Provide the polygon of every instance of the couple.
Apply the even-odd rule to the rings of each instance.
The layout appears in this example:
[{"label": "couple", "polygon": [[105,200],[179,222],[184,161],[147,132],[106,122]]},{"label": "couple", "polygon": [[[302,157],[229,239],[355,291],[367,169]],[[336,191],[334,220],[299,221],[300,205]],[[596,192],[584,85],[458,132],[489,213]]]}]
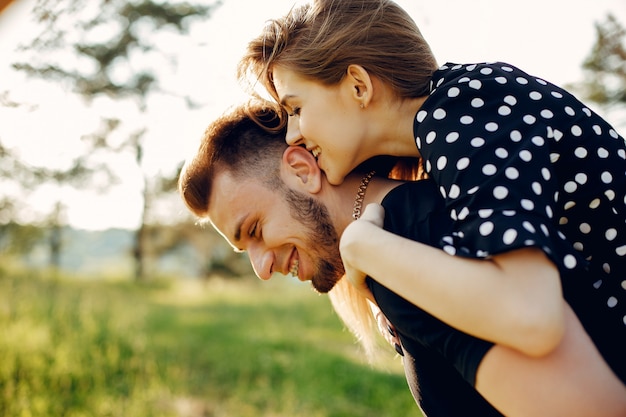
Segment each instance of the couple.
[{"label": "couple", "polygon": [[[361,207],[366,207],[359,221],[370,222],[394,234],[435,247],[448,231],[449,221],[440,192],[430,179],[410,182],[390,180],[379,162],[377,174],[364,164],[348,175],[340,185],[332,185],[320,169],[314,156],[303,147],[286,145],[284,128],[266,129],[279,114],[255,101],[227,112],[208,127],[197,153],[182,169],[179,188],[186,205],[197,217],[208,220],[236,250],[247,251],[256,273],[262,279],[269,279],[273,273],[292,274],[302,280],[310,280],[318,292],[329,293],[340,315],[354,328],[371,319],[364,307],[364,292],[357,293],[345,277],[340,251],[340,237],[359,215]],[[400,342],[406,376],[412,393],[423,412],[429,416],[481,415],[486,416],[566,415],[571,416],[626,416],[626,388],[613,371],[620,373],[614,356],[605,360],[594,343],[604,330],[603,322],[585,323],[594,336],[593,342],[577,317],[587,317],[583,303],[566,303],[561,292],[576,293],[568,286],[578,281],[575,276],[564,277],[557,283],[539,274],[532,274],[502,287],[502,298],[510,300],[517,314],[505,313],[470,296],[464,304],[446,305],[425,311],[371,278],[365,280],[374,302],[393,326]],[[543,304],[553,304],[555,299],[563,311],[565,324],[563,333],[553,346],[543,340]],[[491,327],[499,336],[498,340],[478,337],[481,331],[459,325],[455,318],[439,313],[451,308],[482,328]],[[456,262],[441,248],[429,263]],[[621,349],[624,342],[615,337],[614,343]],[[462,285],[462,272],[454,278]]]}]

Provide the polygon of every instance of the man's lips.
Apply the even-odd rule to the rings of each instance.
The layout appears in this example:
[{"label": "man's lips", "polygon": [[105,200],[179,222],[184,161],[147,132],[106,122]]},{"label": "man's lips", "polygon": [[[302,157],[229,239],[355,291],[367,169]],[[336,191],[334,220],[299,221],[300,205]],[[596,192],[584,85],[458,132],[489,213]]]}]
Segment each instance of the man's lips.
[{"label": "man's lips", "polygon": [[291,275],[300,279],[299,274],[299,269],[300,263],[297,251],[298,250],[294,247],[292,251],[290,258],[289,256],[288,270]]}]

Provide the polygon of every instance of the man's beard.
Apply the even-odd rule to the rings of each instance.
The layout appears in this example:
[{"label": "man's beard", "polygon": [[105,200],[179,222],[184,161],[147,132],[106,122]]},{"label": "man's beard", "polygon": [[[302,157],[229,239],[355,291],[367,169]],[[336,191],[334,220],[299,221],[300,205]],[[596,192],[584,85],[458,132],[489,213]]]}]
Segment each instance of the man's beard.
[{"label": "man's beard", "polygon": [[305,194],[286,189],[285,197],[290,207],[292,217],[305,226],[308,231],[307,246],[312,249],[316,249],[314,254],[318,259],[314,259],[315,265],[315,270],[311,280],[313,287],[320,293],[328,293],[343,275],[345,271],[340,255],[338,237],[327,210],[322,204]]}]

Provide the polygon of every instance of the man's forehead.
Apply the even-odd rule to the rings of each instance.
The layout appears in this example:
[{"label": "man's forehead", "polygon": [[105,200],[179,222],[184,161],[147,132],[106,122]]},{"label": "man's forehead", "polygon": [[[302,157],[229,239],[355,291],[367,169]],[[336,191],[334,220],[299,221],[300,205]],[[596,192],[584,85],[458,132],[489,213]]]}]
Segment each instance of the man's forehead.
[{"label": "man's forehead", "polygon": [[208,207],[208,217],[211,224],[233,247],[237,247],[237,237],[240,233],[241,226],[249,216],[266,208],[266,201],[278,200],[271,197],[272,191],[257,177],[247,177],[241,178],[228,171],[224,171],[215,175]]}]

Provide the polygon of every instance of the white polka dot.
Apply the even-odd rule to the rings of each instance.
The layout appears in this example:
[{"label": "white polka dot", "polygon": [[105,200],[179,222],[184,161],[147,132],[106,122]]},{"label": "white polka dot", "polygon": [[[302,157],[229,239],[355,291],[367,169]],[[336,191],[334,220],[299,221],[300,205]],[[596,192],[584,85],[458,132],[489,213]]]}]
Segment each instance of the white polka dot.
[{"label": "white polka dot", "polygon": [[471,146],[478,148],[482,147],[485,143],[485,141],[483,138],[479,137],[474,137],[470,142]]},{"label": "white polka dot", "polygon": [[437,169],[441,171],[442,170],[446,167],[447,163],[447,158],[446,156],[442,156],[438,158],[437,163]]},{"label": "white polka dot", "polygon": [[482,87],[482,83],[478,80],[472,80],[469,82],[469,86],[474,89],[479,89]]},{"label": "white polka dot", "polygon": [[508,167],[505,171],[505,174],[508,179],[514,180],[518,178],[519,176],[519,172],[516,168],[512,167]]},{"label": "white polka dot", "polygon": [[572,193],[576,191],[577,190],[577,186],[576,182],[572,181],[567,181],[564,186],[564,190],[569,193]]},{"label": "white polka dot", "polygon": [[625,256],[626,254],[626,245],[624,245],[617,248],[616,249],[616,253],[620,256]]},{"label": "white polka dot", "polygon": [[523,161],[528,162],[532,160],[532,154],[530,151],[526,150],[523,150],[519,152],[519,156]]},{"label": "white polka dot", "polygon": [[604,148],[600,147],[597,151],[598,157],[602,158],[603,159],[607,158],[609,156],[609,152]]},{"label": "white polka dot", "polygon": [[516,80],[519,84],[525,85],[528,84],[528,80],[526,78],[522,77],[517,77]]},{"label": "white polka dot", "polygon": [[545,80],[537,78],[536,81],[538,83],[545,86],[549,84],[545,81]]},{"label": "white polka dot", "polygon": [[477,65],[475,64],[471,64],[466,67],[467,72],[468,71],[472,71],[476,69]]},{"label": "white polka dot", "polygon": [[510,107],[504,105],[499,107],[498,112],[501,116],[507,116],[511,114],[511,112],[512,112]]},{"label": "white polka dot", "polygon": [[582,147],[579,147],[575,149],[574,153],[576,156],[577,157],[581,159],[586,158],[587,154],[587,150],[586,149]]},{"label": "white polka dot", "polygon": [[596,125],[595,126],[594,124],[593,129],[596,134],[596,135],[600,135],[602,134],[602,130],[600,126]]},{"label": "white polka dot", "polygon": [[446,198],[447,196],[447,194],[444,187],[442,186],[440,186],[439,189],[441,194],[443,198]]},{"label": "white polka dot", "polygon": [[547,109],[545,109],[540,112],[540,114],[541,116],[546,119],[550,119],[554,116],[553,112]]},{"label": "white polka dot", "polygon": [[515,240],[517,236],[517,231],[514,229],[507,229],[503,235],[503,243],[507,245],[508,245],[512,244]]},{"label": "white polka dot", "polygon": [[468,196],[469,195],[471,195],[477,192],[480,188],[479,186],[475,186],[471,188],[467,191]]},{"label": "white polka dot", "polygon": [[537,146],[543,146],[545,143],[545,139],[540,136],[535,136],[530,140]]},{"label": "white polka dot", "polygon": [[546,181],[550,180],[551,176],[550,170],[547,168],[542,168],[541,172],[542,176]]},{"label": "white polka dot", "polygon": [[450,98],[456,97],[459,95],[460,91],[461,90],[457,87],[453,87],[449,89],[447,95],[448,93],[448,97],[452,97]]},{"label": "white polka dot", "polygon": [[573,255],[569,254],[564,257],[563,262],[566,268],[571,269],[575,268],[577,263],[576,260],[576,259]]},{"label": "white polka dot", "polygon": [[520,202],[521,206],[526,210],[530,211],[534,209],[534,202],[528,199],[522,199]]},{"label": "white polka dot", "polygon": [[443,248],[444,251],[451,255],[455,255],[456,251],[456,250],[453,246],[445,245]]},{"label": "white polka dot", "polygon": [[[577,204],[573,201],[568,201],[564,206],[564,210],[568,210],[574,207]],[[574,186],[575,187],[576,187],[575,183]]]},{"label": "white polka dot", "polygon": [[507,79],[504,77],[503,77],[499,76],[501,77],[496,77],[495,80],[497,82],[500,84],[505,84],[507,83]]},{"label": "white polka dot", "polygon": [[446,137],[445,139],[447,143],[452,143],[459,139],[460,136],[458,132],[450,132]]},{"label": "white polka dot", "polygon": [[584,173],[577,173],[575,177],[575,181],[579,184],[583,185],[587,182],[588,178],[586,174]]},{"label": "white polka dot", "polygon": [[510,105],[513,106],[517,104],[517,100],[514,96],[510,95],[509,95],[505,97],[504,100],[505,103]]},{"label": "white polka dot", "polygon": [[610,296],[607,301],[607,305],[609,308],[613,308],[618,304],[618,300],[614,296]]},{"label": "white polka dot", "polygon": [[611,173],[607,172],[603,172],[601,175],[601,179],[605,184],[609,184],[612,182],[613,178]]},{"label": "white polka dot", "polygon": [[529,97],[533,100],[540,100],[542,97],[541,93],[540,93],[536,91],[532,91],[529,95]]},{"label": "white polka dot", "polygon": [[469,214],[469,209],[466,207],[465,207],[459,212],[458,217],[459,220],[464,220]]},{"label": "white polka dot", "polygon": [[465,125],[469,125],[469,124],[473,123],[473,119],[471,116],[467,115],[460,117],[460,122]]},{"label": "white polka dot", "polygon": [[533,225],[529,222],[528,221],[524,221],[522,224],[523,227],[528,231],[535,234],[536,230]]},{"label": "white polka dot", "polygon": [[587,108],[583,108],[582,111],[589,117],[593,116],[592,115],[592,114],[591,110]]},{"label": "white polka dot", "polygon": [[483,236],[487,236],[493,232],[494,228],[494,224],[491,222],[483,222],[479,227],[479,233]]},{"label": "white polka dot", "polygon": [[579,227],[579,229],[582,233],[587,234],[591,232],[591,226],[587,223],[581,223]]},{"label": "white polka dot", "polygon": [[498,124],[494,122],[490,122],[485,125],[485,129],[490,132],[494,132],[498,130]]},{"label": "white polka dot", "polygon": [[444,109],[438,108],[433,113],[433,118],[437,120],[441,120],[445,118],[446,117],[446,113]]},{"label": "white polka dot", "polygon": [[494,186],[493,194],[496,199],[501,200],[507,197],[508,195],[508,190],[506,187],[502,186],[496,186],[495,188]]},{"label": "white polka dot", "polygon": [[475,108],[479,108],[483,106],[484,106],[485,102],[480,98],[473,98],[471,102],[471,106]]},{"label": "white polka dot", "polygon": [[417,121],[421,123],[426,117],[427,116],[427,112],[422,110],[423,111],[419,111],[416,116]]},{"label": "white polka dot", "polygon": [[[606,194],[605,195],[609,201],[613,201],[615,197],[615,192],[612,190],[606,190],[604,194]],[[625,199],[626,201],[626,196]]]},{"label": "white polka dot", "polygon": [[458,185],[454,184],[450,187],[449,197],[453,199],[458,198],[461,192],[461,191]]},{"label": "white polka dot", "polygon": [[498,148],[497,150],[496,148],[495,154],[498,158],[503,159],[507,158],[508,156],[508,152],[506,149],[502,148]]},{"label": "white polka dot", "polygon": [[609,135],[615,139],[617,139],[619,136],[615,130],[614,129],[610,129],[609,131]]},{"label": "white polka dot", "polygon": [[599,207],[600,205],[600,200],[598,197],[590,202],[589,206],[591,209],[595,209]]},{"label": "white polka dot", "polygon": [[416,144],[418,148],[421,148],[422,143],[421,142],[421,138],[418,136],[415,141],[416,141]]},{"label": "white polka dot", "polygon": [[526,115],[523,117],[523,121],[527,124],[531,125],[535,123],[536,122],[536,118],[534,116],[530,115]]},{"label": "white polka dot", "polygon": [[514,130],[510,133],[510,137],[513,142],[517,142],[521,141],[522,137],[521,133],[519,131],[515,130]]},{"label": "white polka dot", "polygon": [[554,132],[554,138],[557,142],[561,140],[559,139],[562,139],[564,135],[563,134],[560,130],[555,129]]},{"label": "white polka dot", "polygon": [[556,98],[562,98],[563,96],[560,92],[554,91],[550,93],[552,94],[551,95]]},{"label": "white polka dot", "polygon": [[482,173],[485,175],[490,176],[494,175],[497,171],[497,169],[495,165],[491,164],[485,164],[482,169]]},{"label": "white polka dot", "polygon": [[531,187],[533,191],[536,195],[541,195],[542,193],[542,189],[541,184],[537,182],[533,182],[531,186]]},{"label": "white polka dot", "polygon": [[426,143],[428,144],[432,144],[436,138],[436,132],[434,131],[430,131],[426,136]]},{"label": "white polka dot", "polygon": [[427,160],[426,163],[426,168],[427,172],[429,172],[433,169],[432,168],[431,164],[429,160]]},{"label": "white polka dot", "polygon": [[578,137],[582,135],[582,130],[579,126],[575,125],[571,127],[571,132],[574,136]]},{"label": "white polka dot", "polygon": [[458,83],[466,83],[470,81],[470,78],[466,76],[467,77],[463,77],[458,80]]},{"label": "white polka dot", "polygon": [[493,213],[493,209],[479,209],[478,212],[479,217],[484,218],[482,219],[490,217]]},{"label": "white polka dot", "polygon": [[599,289],[600,288],[602,284],[602,280],[597,280],[599,281],[594,282],[593,286],[595,289]]},{"label": "white polka dot", "polygon": [[575,111],[569,106],[566,106],[565,109],[566,114],[570,116],[574,116],[575,115]]},{"label": "white polka dot", "polygon": [[617,236],[617,230],[613,228],[609,228],[605,233],[605,238],[609,241],[610,241],[614,240]]},{"label": "white polka dot", "polygon": [[513,68],[512,68],[508,66],[502,66],[501,69],[507,72],[513,72]]},{"label": "white polka dot", "polygon": [[490,68],[483,68],[479,71],[484,75],[488,75],[492,73],[494,71]]},{"label": "white polka dot", "polygon": [[457,170],[463,170],[467,168],[468,167],[470,163],[470,159],[468,157],[464,157],[460,159],[457,162],[456,166]]}]

